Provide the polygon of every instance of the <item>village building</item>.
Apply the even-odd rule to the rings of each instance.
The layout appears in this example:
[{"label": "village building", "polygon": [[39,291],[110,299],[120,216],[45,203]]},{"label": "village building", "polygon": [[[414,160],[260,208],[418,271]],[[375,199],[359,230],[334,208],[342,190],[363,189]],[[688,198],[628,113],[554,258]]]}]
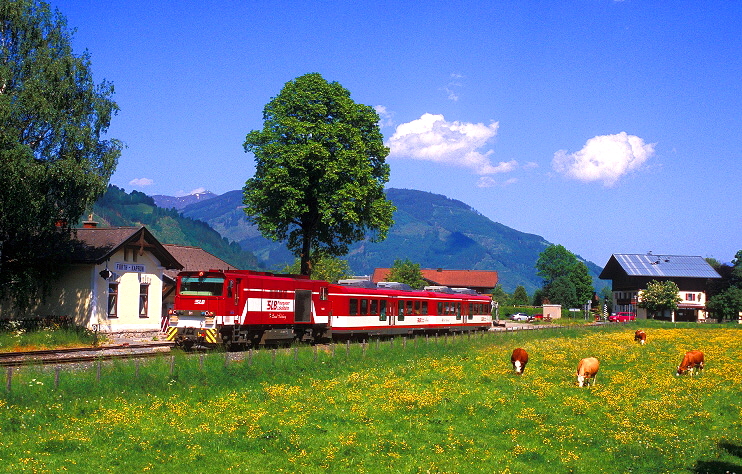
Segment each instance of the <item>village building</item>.
[{"label": "village building", "polygon": [[[496,287],[498,280],[498,273],[494,271],[470,270],[450,270],[438,268],[439,269],[421,269],[422,276],[428,282],[430,286],[443,286],[451,288],[469,288],[481,294],[489,294]],[[382,281],[386,281],[391,270],[390,268],[376,268],[371,278],[372,282],[377,283]]]},{"label": "village building", "polygon": [[35,318],[64,319],[73,321],[76,325],[103,332],[159,332],[163,310],[164,271],[169,270],[178,271],[182,266],[164,246],[144,227],[98,227],[94,221],[87,220],[84,228],[74,229],[74,247],[70,265],[44,298],[31,307],[22,315],[16,314],[8,303],[0,305],[0,317],[7,319]]},{"label": "village building", "polygon": [[654,280],[659,282],[672,281],[678,286],[680,301],[677,312],[668,311],[658,317],[675,321],[704,321],[707,316],[706,305],[707,297],[705,291],[707,280],[722,278],[701,256],[657,255],[650,252],[646,254],[613,254],[598,278],[612,281],[613,312],[617,313],[626,312],[635,314],[637,318],[647,319],[647,310],[640,307],[642,291],[647,288],[648,283]]}]

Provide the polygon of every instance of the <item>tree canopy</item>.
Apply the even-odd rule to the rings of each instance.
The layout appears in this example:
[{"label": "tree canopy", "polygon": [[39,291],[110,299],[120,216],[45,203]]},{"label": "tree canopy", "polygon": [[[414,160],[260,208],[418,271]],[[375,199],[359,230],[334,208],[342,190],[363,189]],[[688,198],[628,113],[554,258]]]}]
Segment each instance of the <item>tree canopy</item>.
[{"label": "tree canopy", "polygon": [[337,82],[327,82],[319,73],[309,73],[286,83],[281,92],[266,105],[263,112],[264,127],[249,133],[244,144],[245,151],[255,154],[256,174],[245,183],[244,192],[245,213],[265,237],[277,241],[286,241],[287,246],[301,261],[301,274],[311,275],[311,260],[324,256],[341,256],[347,254],[349,244],[369,237],[373,241],[383,241],[392,222],[393,205],[386,199],[383,188],[389,177],[389,167],[385,160],[389,150],[383,144],[383,138],[378,125],[379,117],[372,107],[355,103],[350,97],[350,93]]},{"label": "tree canopy", "polygon": [[408,259],[403,260],[397,259],[392,266],[388,275],[385,281],[404,283],[415,289],[421,289],[429,283],[424,279],[420,268],[420,264],[414,263]]},{"label": "tree canopy", "polygon": [[640,293],[640,300],[637,306],[647,309],[648,312],[654,316],[666,310],[675,311],[678,307],[678,303],[682,300],[679,294],[679,289],[676,283],[670,280],[662,281],[652,280],[647,284],[647,288]]},{"label": "tree canopy", "polygon": [[552,303],[570,307],[580,307],[592,299],[594,289],[592,279],[586,264],[580,261],[576,256],[561,245],[550,245],[540,254],[536,264],[537,272],[544,280],[543,292],[542,297]]},{"label": "tree canopy", "polygon": [[736,253],[731,266],[709,262],[723,278],[719,280],[710,280],[710,284],[709,299],[707,303],[707,307],[716,318],[721,321],[725,319],[737,319],[742,311],[742,249]]},{"label": "tree canopy", "polygon": [[113,99],[113,84],[104,81],[97,85],[93,81],[88,52],[75,56],[71,46],[72,35],[63,16],[39,0],[4,0],[0,5],[0,210],[0,297],[11,296],[16,305],[22,308],[44,291],[58,274],[67,255],[70,228],[104,191],[115,168],[122,144],[114,139],[103,139],[112,117],[119,110]]}]

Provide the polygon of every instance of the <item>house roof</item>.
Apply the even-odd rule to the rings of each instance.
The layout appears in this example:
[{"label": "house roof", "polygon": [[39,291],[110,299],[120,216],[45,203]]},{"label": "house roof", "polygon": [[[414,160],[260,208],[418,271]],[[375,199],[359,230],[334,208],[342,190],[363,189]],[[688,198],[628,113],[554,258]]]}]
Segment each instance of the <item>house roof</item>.
[{"label": "house roof", "polygon": [[630,276],[669,278],[722,278],[701,256],[662,255],[648,254],[613,254],[599,276],[600,279],[612,279],[623,274]]},{"label": "house roof", "polygon": [[167,269],[179,269],[183,267],[144,226],[138,227],[80,228],[74,230],[73,239],[73,252],[71,258],[74,263],[90,263],[99,264],[111,258],[112,255],[124,246],[139,247],[140,251],[148,250],[158,259],[163,267]]},{"label": "house roof", "polygon": [[[216,269],[223,270],[230,269],[234,269],[235,267],[199,247],[175,245],[173,244],[164,244],[163,247],[175,257],[182,265],[182,270],[187,271],[194,271]],[[174,281],[179,270],[175,269],[169,269],[164,272],[167,277]]]},{"label": "house roof", "polygon": [[[493,288],[497,285],[498,279],[497,271],[465,270],[425,269],[420,269],[424,279],[435,285],[454,287],[481,288]],[[372,276],[372,281],[376,283],[380,281],[384,281],[388,276],[391,269],[387,268],[376,268]]]}]

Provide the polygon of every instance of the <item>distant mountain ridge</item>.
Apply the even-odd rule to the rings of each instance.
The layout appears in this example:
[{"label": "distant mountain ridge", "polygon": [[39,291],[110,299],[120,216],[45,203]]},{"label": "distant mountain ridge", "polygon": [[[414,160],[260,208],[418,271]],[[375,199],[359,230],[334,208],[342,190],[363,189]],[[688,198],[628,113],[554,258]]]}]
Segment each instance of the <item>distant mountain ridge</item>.
[{"label": "distant mountain ridge", "polygon": [[[464,203],[441,195],[415,190],[390,188],[386,190],[387,197],[395,204],[394,223],[385,241],[376,243],[365,240],[351,246],[349,254],[344,257],[356,275],[371,274],[375,268],[391,267],[395,259],[408,259],[424,268],[491,270],[498,271],[500,282],[505,290],[511,292],[519,285],[523,285],[529,293],[542,286],[542,280],[536,273],[535,264],[540,254],[550,243],[540,236],[521,232],[491,220]],[[223,237],[239,243],[242,248],[253,253],[266,268],[278,270],[295,259],[282,243],[272,242],[262,236],[254,225],[249,223],[243,210],[242,191],[238,190],[187,205],[181,210],[184,216],[206,222]],[[585,262],[597,285],[601,285],[597,278],[602,268],[589,261]]]},{"label": "distant mountain ridge", "polygon": [[179,197],[163,195],[152,195],[151,198],[153,199],[156,206],[167,209],[174,208],[180,211],[189,205],[216,197],[217,195],[209,191],[195,193]]},{"label": "distant mountain ridge", "polygon": [[263,269],[255,256],[235,243],[223,237],[202,220],[198,220],[185,217],[175,209],[158,207],[152,197],[137,191],[128,194],[122,189],[110,184],[105,194],[97,200],[93,207],[94,218],[100,223],[101,227],[114,226],[138,226],[145,225],[161,243],[200,247],[237,268],[254,269]]}]

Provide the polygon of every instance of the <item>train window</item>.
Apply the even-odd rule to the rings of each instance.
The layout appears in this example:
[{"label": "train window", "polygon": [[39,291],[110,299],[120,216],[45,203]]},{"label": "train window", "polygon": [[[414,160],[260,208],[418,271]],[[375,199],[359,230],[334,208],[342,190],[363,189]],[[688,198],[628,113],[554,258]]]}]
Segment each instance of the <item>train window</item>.
[{"label": "train window", "polygon": [[231,279],[228,283],[227,290],[227,296],[228,298],[232,298],[233,294],[234,281],[232,280]]},{"label": "train window", "polygon": [[349,299],[350,304],[349,313],[350,316],[354,316],[358,314],[358,300],[353,298]]},{"label": "train window", "polygon": [[415,314],[413,310],[413,300],[412,302],[411,300],[406,302],[406,307],[405,314],[407,315],[411,315]]},{"label": "train window", "polygon": [[469,304],[468,318],[469,320],[473,319],[474,311],[474,306],[473,304]]},{"label": "train window", "polygon": [[443,315],[443,302],[438,302],[437,305],[437,314],[439,315]]},{"label": "train window", "polygon": [[374,315],[378,314],[378,300],[370,300],[370,308],[369,313],[370,315]]},{"label": "train window", "polygon": [[212,296],[221,296],[223,291],[224,277],[209,277],[185,276],[181,278],[180,295],[187,295]]},{"label": "train window", "polygon": [[386,321],[386,300],[382,300],[378,303],[380,303],[379,310],[380,308],[379,316],[379,320],[382,321]]},{"label": "train window", "polygon": [[424,315],[428,315],[428,303],[427,301],[423,301],[422,304],[422,314]]},{"label": "train window", "polygon": [[414,314],[416,315],[420,315],[421,313],[421,302],[419,301],[415,301],[414,304]]},{"label": "train window", "polygon": [[397,318],[399,321],[403,321],[405,316],[405,302],[401,300],[398,303],[398,318]]},{"label": "train window", "polygon": [[366,299],[361,299],[360,302],[361,303],[360,308],[360,314],[364,316],[368,314],[368,300]]},{"label": "train window", "polygon": [[456,313],[457,319],[460,319],[462,314],[462,307],[461,303],[456,303]]},{"label": "train window", "polygon": [[326,287],[321,287],[320,290],[320,300],[324,301],[328,300],[328,288]]}]

